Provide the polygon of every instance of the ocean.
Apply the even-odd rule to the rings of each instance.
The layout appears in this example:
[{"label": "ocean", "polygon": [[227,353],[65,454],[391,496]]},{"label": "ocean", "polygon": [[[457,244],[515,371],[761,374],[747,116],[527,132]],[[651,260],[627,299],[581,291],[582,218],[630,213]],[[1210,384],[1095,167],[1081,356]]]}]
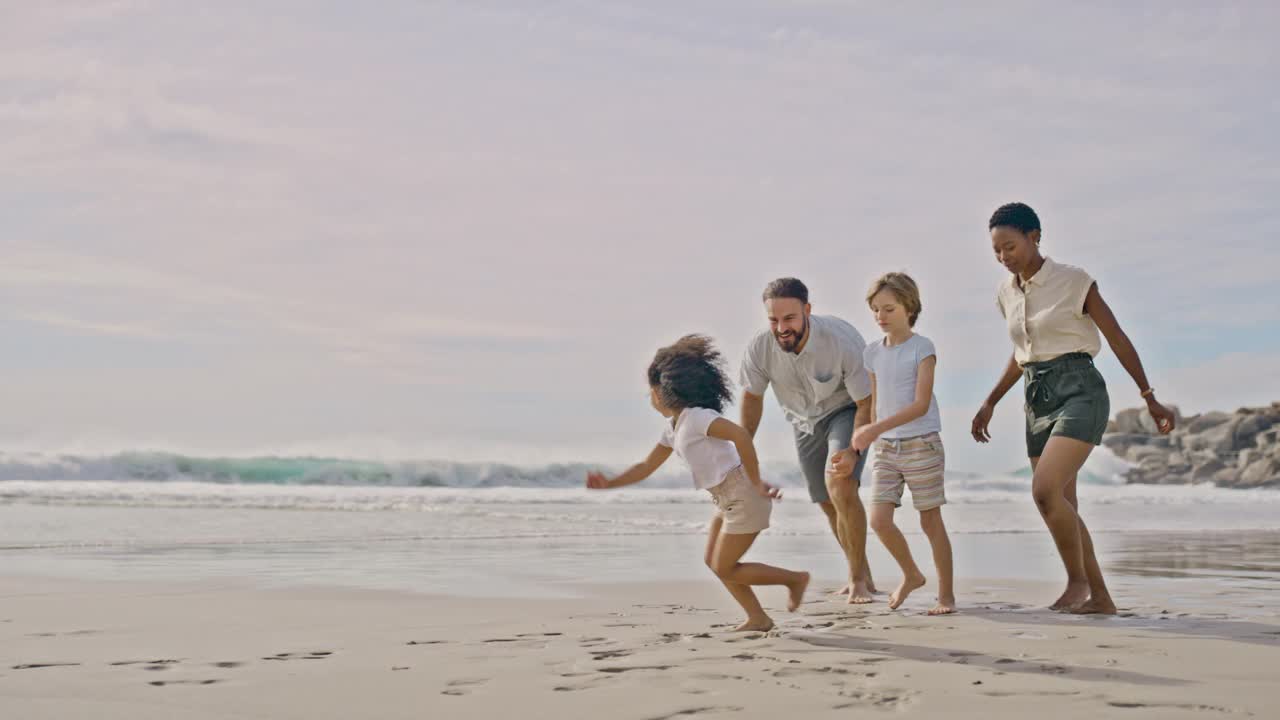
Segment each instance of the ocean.
[{"label": "ocean", "polygon": [[[307,584],[485,596],[570,594],[581,583],[703,578],[708,574],[701,560],[711,505],[706,493],[692,489],[685,473],[674,469],[630,489],[591,492],[582,486],[587,465],[561,464],[538,467],[437,461],[391,462],[335,458],[222,458],[134,452],[100,456],[0,453],[0,560],[10,572],[75,577],[189,581],[224,580],[275,586]],[[1227,490],[1210,486],[1125,485],[1117,476],[1122,466],[1102,454],[1081,473],[1081,513],[1094,534],[1104,566],[1134,578],[1207,573],[1240,582],[1280,579],[1280,566],[1272,560],[1280,546],[1280,490]],[[1062,572],[1048,536],[1030,498],[1029,472],[1001,474],[948,473],[945,517],[955,548],[957,576],[1059,580]],[[765,475],[785,489],[771,526],[751,550],[752,559],[814,570],[821,578],[839,578],[842,561],[824,517],[808,500],[794,465],[765,467]],[[908,504],[897,515],[920,560],[927,561],[927,548]],[[898,570],[873,536],[868,545],[873,570],[887,582]]]}]

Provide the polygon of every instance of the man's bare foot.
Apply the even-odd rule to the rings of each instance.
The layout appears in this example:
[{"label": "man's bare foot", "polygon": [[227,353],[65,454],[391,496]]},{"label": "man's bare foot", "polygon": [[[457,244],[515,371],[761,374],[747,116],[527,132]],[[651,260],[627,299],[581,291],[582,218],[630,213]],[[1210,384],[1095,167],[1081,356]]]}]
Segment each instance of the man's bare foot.
[{"label": "man's bare foot", "polygon": [[889,609],[897,609],[905,601],[910,593],[926,584],[926,578],[920,574],[908,577],[904,577],[903,581],[898,587],[890,596]]},{"label": "man's bare foot", "polygon": [[795,583],[788,585],[789,597],[787,607],[789,611],[794,612],[798,610],[802,603],[804,594],[810,581],[810,574],[807,572],[800,572],[801,579]]},{"label": "man's bare foot", "polygon": [[1113,601],[1108,597],[1099,599],[1091,598],[1086,602],[1067,611],[1074,614],[1096,614],[1113,615],[1117,614],[1117,609]]},{"label": "man's bare foot", "polygon": [[956,605],[954,597],[944,598],[940,597],[935,607],[928,611],[928,615],[932,616],[950,614],[955,612]]},{"label": "man's bare foot", "polygon": [[850,604],[865,604],[874,602],[874,599],[864,583],[855,583],[852,588],[847,601]]},{"label": "man's bare foot", "polygon": [[734,628],[733,632],[767,632],[773,629],[775,623],[768,617],[767,616],[757,619],[749,619],[740,625]]},{"label": "man's bare foot", "polygon": [[1063,594],[1051,605],[1049,609],[1060,612],[1065,611],[1070,611],[1084,604],[1090,597],[1090,590],[1087,583],[1083,582],[1079,583],[1069,583]]}]

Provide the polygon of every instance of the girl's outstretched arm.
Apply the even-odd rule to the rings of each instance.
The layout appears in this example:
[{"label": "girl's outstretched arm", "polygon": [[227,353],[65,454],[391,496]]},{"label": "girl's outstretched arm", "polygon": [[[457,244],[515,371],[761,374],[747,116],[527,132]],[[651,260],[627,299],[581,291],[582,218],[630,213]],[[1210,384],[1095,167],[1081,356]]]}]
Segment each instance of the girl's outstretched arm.
[{"label": "girl's outstretched arm", "polygon": [[753,485],[764,495],[771,498],[779,498],[781,495],[779,490],[763,482],[759,473],[758,458],[751,435],[746,429],[722,417],[712,421],[707,430],[707,436],[732,442],[737,449],[744,469]]},{"label": "girl's outstretched arm", "polygon": [[1154,391],[1150,386],[1140,359],[1132,343],[1120,326],[1113,313],[1101,296],[1096,283],[1089,289],[1084,306],[1085,312],[1092,318],[1122,365],[1136,383],[1160,432],[1167,435],[1175,428],[1175,414],[1156,400]]},{"label": "girl's outstretched arm", "polygon": [[632,466],[613,479],[609,479],[602,473],[598,471],[588,471],[586,486],[591,489],[611,489],[640,482],[648,477],[655,471],[668,459],[672,452],[673,448],[657,443],[646,459]]}]

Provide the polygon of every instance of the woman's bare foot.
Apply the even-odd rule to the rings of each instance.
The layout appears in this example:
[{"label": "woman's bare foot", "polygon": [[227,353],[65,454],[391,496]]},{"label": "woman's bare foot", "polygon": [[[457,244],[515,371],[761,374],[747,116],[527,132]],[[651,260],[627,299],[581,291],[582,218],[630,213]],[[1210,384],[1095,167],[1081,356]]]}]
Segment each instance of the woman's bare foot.
[{"label": "woman's bare foot", "polygon": [[1091,598],[1086,602],[1067,611],[1074,614],[1096,614],[1113,615],[1117,614],[1117,609],[1113,601],[1108,597],[1101,598]]},{"label": "woman's bare foot", "polygon": [[756,619],[749,619],[740,625],[734,628],[733,632],[767,632],[773,629],[774,625],[773,621],[767,616]]},{"label": "woman's bare foot", "polygon": [[902,582],[898,587],[890,596],[889,609],[897,609],[905,601],[910,593],[926,584],[926,579],[921,573],[913,576],[905,577]]},{"label": "woman's bare foot", "polygon": [[810,581],[810,574],[807,572],[800,572],[801,579],[794,583],[787,586],[789,591],[789,597],[787,607],[789,611],[794,612],[798,610],[802,603],[804,594]]},{"label": "woman's bare foot", "polygon": [[849,594],[852,584],[847,582],[846,584],[836,591],[832,593],[832,595],[841,596],[845,596]]},{"label": "woman's bare foot", "polygon": [[932,616],[950,614],[955,612],[956,605],[954,597],[944,598],[940,597],[935,607],[928,611],[928,615]]},{"label": "woman's bare foot", "polygon": [[847,600],[847,604],[866,604],[874,602],[874,599],[864,583],[859,582],[854,584]]},{"label": "woman's bare foot", "polygon": [[1085,604],[1090,599],[1090,590],[1087,582],[1082,582],[1078,583],[1069,583],[1063,594],[1051,605],[1049,609],[1060,612],[1065,611],[1069,612]]}]

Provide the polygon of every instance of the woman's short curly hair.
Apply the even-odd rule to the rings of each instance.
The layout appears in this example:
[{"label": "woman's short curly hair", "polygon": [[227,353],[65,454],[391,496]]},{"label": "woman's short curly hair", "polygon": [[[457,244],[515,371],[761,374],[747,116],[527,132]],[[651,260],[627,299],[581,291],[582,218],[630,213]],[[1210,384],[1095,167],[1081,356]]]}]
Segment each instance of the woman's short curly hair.
[{"label": "woman's short curly hair", "polygon": [[988,226],[989,230],[1004,226],[1013,228],[1024,234],[1041,229],[1040,219],[1034,210],[1029,205],[1019,202],[1004,204],[996,209],[989,220]]},{"label": "woman's short curly hair", "polygon": [[648,382],[656,391],[661,402],[669,408],[680,409],[693,407],[706,408],[719,412],[734,400],[724,358],[708,336],[692,334],[681,338],[671,345],[659,349],[648,369]]}]

